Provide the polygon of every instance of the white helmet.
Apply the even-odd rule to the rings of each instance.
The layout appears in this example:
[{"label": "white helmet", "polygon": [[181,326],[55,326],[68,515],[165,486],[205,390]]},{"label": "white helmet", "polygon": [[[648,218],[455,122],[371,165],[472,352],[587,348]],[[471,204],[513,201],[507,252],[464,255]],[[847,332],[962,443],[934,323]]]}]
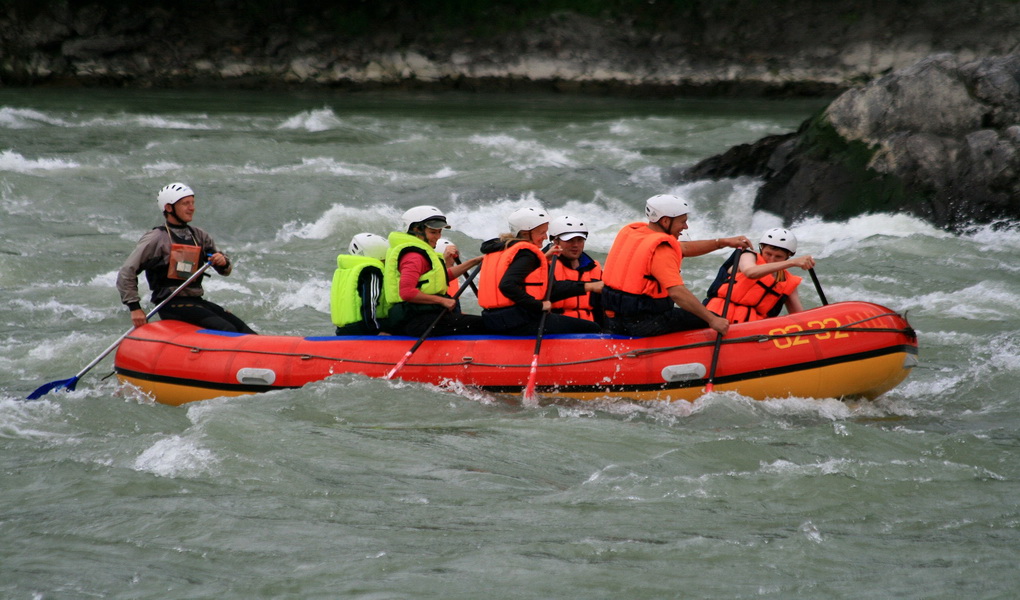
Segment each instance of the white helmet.
[{"label": "white helmet", "polygon": [[425,205],[413,207],[402,214],[402,221],[405,232],[410,232],[413,225],[419,224],[436,229],[450,229],[445,216],[437,207]]},{"label": "white helmet", "polygon": [[795,236],[791,231],[781,228],[774,228],[765,232],[760,241],[760,244],[765,244],[788,250],[791,256],[795,254],[797,249],[797,240]]},{"label": "white helmet", "polygon": [[551,222],[548,216],[543,209],[531,207],[517,209],[508,216],[508,221],[511,235],[516,237],[520,231],[529,231],[543,224]]},{"label": "white helmet", "polygon": [[588,233],[588,229],[584,222],[579,219],[568,216],[560,216],[550,221],[548,233],[550,238],[559,238],[564,241],[578,237],[587,238]]},{"label": "white helmet", "polygon": [[172,205],[184,197],[195,195],[192,189],[187,184],[176,182],[165,186],[158,192],[157,199],[157,203],[161,212],[164,212],[167,205]]},{"label": "white helmet", "polygon": [[446,238],[440,238],[437,242],[435,247],[435,251],[441,255],[443,254],[447,246],[453,245],[453,242],[452,242]]},{"label": "white helmet", "polygon": [[371,233],[361,233],[354,236],[351,241],[349,247],[349,253],[355,255],[363,256],[380,260],[384,260],[388,251],[390,246],[388,240],[382,236]]},{"label": "white helmet", "polygon": [[649,223],[657,223],[661,217],[676,217],[690,213],[690,206],[688,202],[674,195],[666,194],[661,194],[650,197],[646,202],[645,210]]}]

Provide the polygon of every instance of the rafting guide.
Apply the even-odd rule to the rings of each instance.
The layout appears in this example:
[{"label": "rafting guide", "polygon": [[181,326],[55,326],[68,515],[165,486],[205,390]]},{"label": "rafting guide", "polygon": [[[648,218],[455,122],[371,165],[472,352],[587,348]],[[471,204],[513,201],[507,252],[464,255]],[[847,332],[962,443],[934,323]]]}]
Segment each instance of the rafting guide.
[{"label": "rafting guide", "polygon": [[[195,193],[187,184],[176,182],[165,186],[157,193],[157,204],[164,217],[164,223],[145,233],[118,272],[117,287],[122,301],[129,309],[133,326],[139,327],[147,322],[146,314],[141,309],[138,287],[138,274],[144,271],[151,293],[151,300],[155,305],[165,300],[207,260],[220,275],[230,275],[233,266],[228,257],[218,249],[212,237],[202,229],[191,225],[196,209]],[[244,321],[218,305],[203,299],[202,277],[197,277],[157,312],[162,319],[176,319],[214,330],[251,334],[255,333]]]}]

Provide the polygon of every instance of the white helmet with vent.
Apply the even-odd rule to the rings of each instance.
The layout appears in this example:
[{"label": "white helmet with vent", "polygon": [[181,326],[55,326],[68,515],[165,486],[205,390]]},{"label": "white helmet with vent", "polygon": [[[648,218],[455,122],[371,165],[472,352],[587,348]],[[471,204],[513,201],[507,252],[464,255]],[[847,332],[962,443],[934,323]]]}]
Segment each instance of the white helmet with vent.
[{"label": "white helmet with vent", "polygon": [[795,254],[797,249],[797,240],[795,236],[791,231],[781,228],[772,228],[764,233],[759,244],[766,244],[787,250],[791,256]]},{"label": "white helmet with vent", "polygon": [[691,208],[688,202],[674,195],[666,194],[661,194],[650,197],[646,202],[645,210],[649,223],[657,223],[663,217],[676,217],[690,213]]},{"label": "white helmet with vent", "polygon": [[413,207],[402,214],[402,221],[405,232],[410,232],[412,227],[419,224],[435,229],[449,229],[450,225],[447,222],[446,216],[436,207],[427,205]]},{"label": "white helmet with vent", "polygon": [[508,220],[511,235],[516,236],[522,231],[529,231],[543,224],[551,222],[548,215],[542,208],[526,207],[515,210],[509,215]]},{"label": "white helmet with vent", "polygon": [[158,206],[161,212],[165,212],[165,206],[174,204],[181,199],[188,196],[195,196],[194,192],[187,184],[176,182],[165,186],[158,192],[157,201]]},{"label": "white helmet with vent", "polygon": [[589,232],[587,227],[583,221],[577,218],[569,216],[560,216],[550,221],[548,233],[550,238],[558,238],[565,241],[578,237],[587,238]]},{"label": "white helmet with vent", "polygon": [[354,236],[350,242],[349,249],[349,254],[374,258],[381,261],[385,259],[390,246],[387,239],[379,235],[371,233],[361,233]]}]

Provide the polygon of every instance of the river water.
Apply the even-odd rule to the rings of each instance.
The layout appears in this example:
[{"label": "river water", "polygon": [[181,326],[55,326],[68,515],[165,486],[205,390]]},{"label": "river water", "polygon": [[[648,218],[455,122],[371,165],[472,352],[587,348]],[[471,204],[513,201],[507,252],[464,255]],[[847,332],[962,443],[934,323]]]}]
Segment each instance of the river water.
[{"label": "river water", "polygon": [[[446,210],[464,256],[474,256],[480,241],[503,232],[509,211],[538,202],[555,214],[579,214],[593,227],[588,250],[602,258],[621,224],[638,219],[645,197],[666,191],[692,201],[691,237],[758,236],[778,218],[751,210],[755,180],[667,184],[667,170],[772,133],[790,131],[822,104],[808,101],[632,100],[555,96],[366,94],[0,89],[0,596],[7,598],[372,598],[1012,598],[1020,586],[1020,357],[1020,232],[983,226],[956,236],[906,216],[877,214],[836,222],[809,220],[793,225],[830,301],[861,299],[906,312],[919,335],[920,364],[903,384],[873,403],[783,398],[760,402],[718,393],[692,403],[525,406],[475,391],[339,376],[295,390],[169,408],[118,390],[108,359],[84,376],[75,391],[22,400],[42,383],[71,377],[131,326],[114,288],[116,270],[143,232],[159,223],[154,192],[169,181],[188,181],[198,193],[197,225],[210,231],[236,264],[233,276],[208,280],[206,293],[266,334],[329,335],[328,290],[336,255],[358,231],[389,232],[407,207],[428,202]],[[703,294],[726,253],[685,260],[688,287]],[[820,303],[809,283],[801,296],[809,307]],[[478,310],[469,292],[465,309]]]}]

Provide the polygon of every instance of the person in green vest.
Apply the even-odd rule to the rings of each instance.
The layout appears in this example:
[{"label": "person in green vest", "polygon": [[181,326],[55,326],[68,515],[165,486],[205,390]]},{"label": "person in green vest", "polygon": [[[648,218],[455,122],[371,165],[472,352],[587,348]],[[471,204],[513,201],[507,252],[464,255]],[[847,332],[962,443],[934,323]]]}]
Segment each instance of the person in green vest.
[{"label": "person in green vest", "polygon": [[384,261],[390,244],[384,237],[370,233],[359,233],[352,238],[349,247],[349,254],[340,254],[337,258],[337,267],[333,276],[330,302],[332,322],[336,327],[336,336],[365,335],[377,335],[381,330],[381,322],[387,317],[389,306],[382,293]]},{"label": "person in green vest", "polygon": [[481,257],[473,258],[448,268],[443,257],[434,249],[444,230],[450,228],[445,215],[435,206],[415,206],[402,215],[403,231],[393,231],[388,235],[389,245],[384,268],[383,286],[385,299],[390,305],[389,316],[383,330],[393,334],[420,338],[435,321],[431,336],[485,334],[486,330],[480,316],[456,312],[457,301],[449,294],[449,281],[457,278],[480,263]]}]

